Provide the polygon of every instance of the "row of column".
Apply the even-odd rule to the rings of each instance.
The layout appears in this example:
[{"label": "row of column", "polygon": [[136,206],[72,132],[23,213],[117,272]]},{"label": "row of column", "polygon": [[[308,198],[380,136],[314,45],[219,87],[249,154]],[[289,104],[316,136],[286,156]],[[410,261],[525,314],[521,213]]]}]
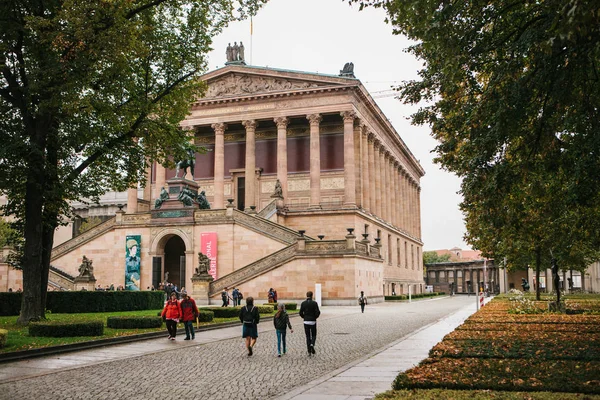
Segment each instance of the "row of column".
[{"label": "row of column", "polygon": [[417,181],[411,176],[403,166],[374,134],[362,125],[360,134],[361,142],[361,160],[362,208],[404,230],[413,236],[420,237],[421,228],[420,221],[420,188]]},{"label": "row of column", "polygon": [[[402,165],[375,135],[363,125],[359,125],[360,132],[359,139],[360,143],[356,143],[354,134],[356,113],[344,110],[341,114],[343,121],[344,143],[344,207],[353,208],[357,206],[357,195],[362,208],[417,237],[420,237],[420,188],[417,182]],[[319,209],[321,207],[320,124],[323,117],[319,114],[310,114],[306,116],[309,123],[310,143],[310,209]],[[242,123],[246,131],[245,175],[246,177],[245,202],[247,209],[256,205],[257,182],[254,178],[256,169],[255,137],[258,121],[245,119]],[[224,190],[224,134],[227,128],[227,123],[216,123],[211,125],[215,133],[214,164],[214,208],[221,208],[225,206]],[[273,119],[277,127],[277,176],[283,189],[284,203],[288,202],[287,136],[288,117],[278,117]],[[156,193],[165,185],[165,168],[157,165],[156,176]],[[361,186],[356,186],[359,179]]]}]

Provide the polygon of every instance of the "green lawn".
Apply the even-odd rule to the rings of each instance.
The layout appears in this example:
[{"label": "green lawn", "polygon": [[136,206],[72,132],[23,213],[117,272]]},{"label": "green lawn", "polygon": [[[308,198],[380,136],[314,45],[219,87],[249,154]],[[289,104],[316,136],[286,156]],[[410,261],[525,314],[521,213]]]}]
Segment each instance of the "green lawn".
[{"label": "green lawn", "polygon": [[[75,343],[132,335],[149,332],[166,331],[164,324],[162,328],[142,329],[114,329],[106,327],[107,316],[156,316],[162,310],[146,310],[142,311],[117,312],[95,313],[69,314],[46,314],[48,320],[56,321],[79,322],[102,321],[105,326],[103,336],[68,337],[63,338],[41,337],[33,337],[28,335],[28,328],[16,324],[17,316],[0,317],[0,329],[5,329],[9,331],[7,342],[5,347],[0,349],[0,353],[4,353]],[[230,318],[216,318],[211,322],[201,322],[200,326],[212,325],[225,322],[238,321],[237,317]],[[269,318],[269,314],[261,314],[261,318]],[[180,323],[178,327],[183,328],[183,324]],[[287,311],[291,314],[295,311]]]}]

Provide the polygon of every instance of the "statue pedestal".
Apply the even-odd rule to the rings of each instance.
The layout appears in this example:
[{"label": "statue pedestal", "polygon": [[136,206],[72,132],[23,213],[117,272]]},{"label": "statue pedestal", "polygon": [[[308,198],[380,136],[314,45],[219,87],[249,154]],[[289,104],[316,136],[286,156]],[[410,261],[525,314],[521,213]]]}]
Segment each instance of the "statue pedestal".
[{"label": "statue pedestal", "polygon": [[197,203],[195,197],[191,206],[187,206],[180,201],[178,197],[184,188],[188,189],[193,192],[196,197],[198,193],[198,184],[194,181],[183,178],[173,178],[167,181],[168,189],[169,199],[164,201],[160,208],[162,210],[169,209],[192,208],[199,208]]},{"label": "statue pedestal", "polygon": [[201,274],[195,275],[191,278],[193,288],[192,289],[192,297],[198,305],[209,305],[209,287],[210,283],[215,279],[209,274]]},{"label": "statue pedestal", "polygon": [[94,276],[79,276],[74,279],[74,290],[78,291],[82,290],[93,291],[95,290],[95,286],[96,280]]}]

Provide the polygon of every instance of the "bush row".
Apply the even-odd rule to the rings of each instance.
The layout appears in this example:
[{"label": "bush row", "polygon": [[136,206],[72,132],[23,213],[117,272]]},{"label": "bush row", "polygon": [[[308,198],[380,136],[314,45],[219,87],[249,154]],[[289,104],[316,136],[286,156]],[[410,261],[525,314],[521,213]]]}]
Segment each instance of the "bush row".
[{"label": "bush row", "polygon": [[75,323],[55,321],[45,321],[41,322],[31,322],[28,327],[30,336],[57,337],[97,336],[102,336],[104,332],[104,324],[98,321]]},{"label": "bush row", "polygon": [[[164,304],[164,292],[160,291],[141,291],[137,292],[129,291],[76,291],[54,292],[47,292],[46,310],[55,313],[81,313],[104,312],[131,311],[154,309],[161,309]],[[22,293],[0,293],[0,316],[19,315],[20,310]]]},{"label": "bush row", "polygon": [[[433,297],[442,295],[446,295],[445,294],[444,292],[435,292],[433,293],[428,293],[412,294],[411,297],[413,299],[422,298]],[[390,301],[397,300],[408,300],[410,296],[406,295],[396,295],[394,296],[384,296],[385,300],[392,300]]]},{"label": "bush row", "polygon": [[0,348],[2,348],[6,345],[8,334],[8,330],[2,329],[0,329]]},{"label": "bush row", "polygon": [[157,328],[161,327],[163,322],[161,318],[156,316],[117,316],[113,317],[107,317],[107,327],[117,329],[138,329]]},{"label": "bush row", "polygon": [[[288,310],[296,310],[297,308],[297,304],[295,303],[284,303],[285,309]],[[273,303],[274,310],[276,311],[279,303]]]}]

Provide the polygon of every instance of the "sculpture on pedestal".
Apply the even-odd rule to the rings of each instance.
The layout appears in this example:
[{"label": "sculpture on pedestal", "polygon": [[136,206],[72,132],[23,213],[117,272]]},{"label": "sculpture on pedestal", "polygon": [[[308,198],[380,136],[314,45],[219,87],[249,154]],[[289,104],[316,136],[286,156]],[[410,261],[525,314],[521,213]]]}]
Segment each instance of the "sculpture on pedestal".
[{"label": "sculpture on pedestal", "polygon": [[206,191],[201,191],[199,195],[198,193],[197,200],[200,209],[210,209],[210,205],[206,197],[205,192]]},{"label": "sculpture on pedestal", "polygon": [[79,267],[79,276],[77,277],[87,277],[94,278],[93,271],[92,260],[89,260],[84,254],[83,256],[82,263]]},{"label": "sculpture on pedestal", "polygon": [[190,172],[193,178],[194,177],[195,159],[195,153],[193,149],[190,148],[186,149],[187,159],[182,160],[178,161],[176,165],[176,169],[175,178],[179,178],[179,171],[183,168],[183,173],[182,178],[184,178],[187,173],[187,169],[190,168]]},{"label": "sculpture on pedestal", "polygon": [[162,188],[158,199],[155,200],[155,209],[160,209],[161,205],[162,207],[163,202],[169,199],[169,195],[165,188],[163,186]]},{"label": "sculpture on pedestal", "polygon": [[204,254],[200,252],[199,254],[198,252],[198,266],[195,270],[195,272],[194,276],[202,276],[207,275],[209,274],[210,264],[210,259]]},{"label": "sculpture on pedestal", "polygon": [[283,198],[283,192],[281,183],[279,179],[277,179],[275,185],[274,193],[270,196],[273,198]]}]

